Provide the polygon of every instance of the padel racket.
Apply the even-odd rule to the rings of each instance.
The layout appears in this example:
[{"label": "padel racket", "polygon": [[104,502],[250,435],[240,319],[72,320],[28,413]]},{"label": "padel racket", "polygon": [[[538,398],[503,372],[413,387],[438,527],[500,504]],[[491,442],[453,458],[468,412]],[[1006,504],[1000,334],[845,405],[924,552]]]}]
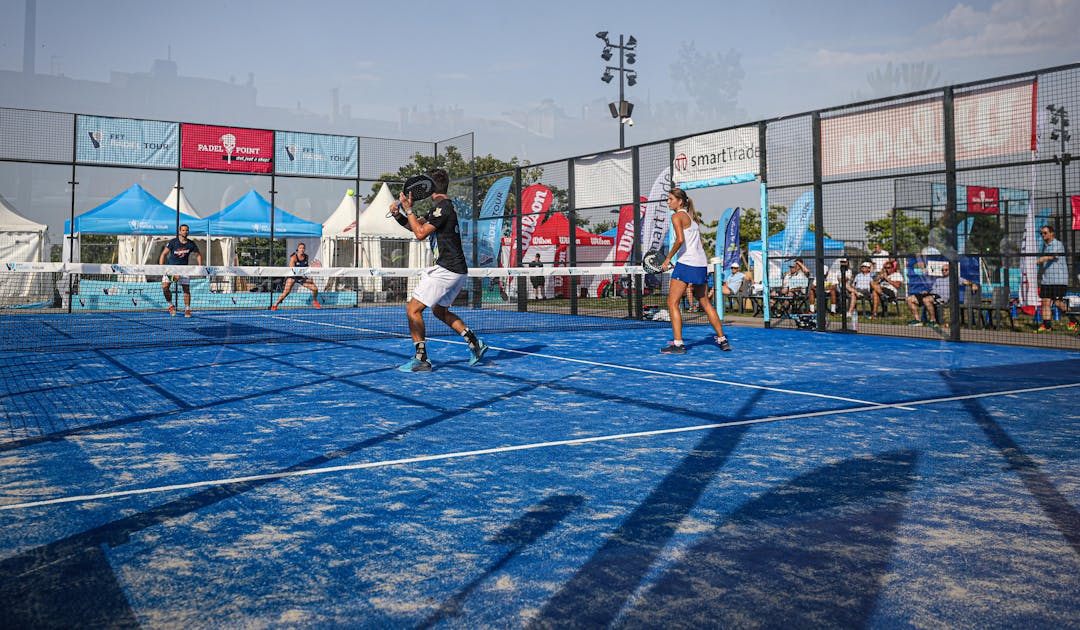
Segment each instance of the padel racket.
[{"label": "padel racket", "polygon": [[652,274],[661,273],[663,270],[661,266],[662,264],[662,260],[659,254],[658,250],[653,249],[648,251],[643,257],[642,262],[642,266],[648,274]]},{"label": "padel racket", "polygon": [[[421,174],[409,177],[405,182],[402,192],[408,198],[411,194],[411,198],[414,203],[428,198],[433,194],[435,187],[435,183],[433,179],[427,175]],[[395,207],[400,209],[400,201],[395,201]]]}]

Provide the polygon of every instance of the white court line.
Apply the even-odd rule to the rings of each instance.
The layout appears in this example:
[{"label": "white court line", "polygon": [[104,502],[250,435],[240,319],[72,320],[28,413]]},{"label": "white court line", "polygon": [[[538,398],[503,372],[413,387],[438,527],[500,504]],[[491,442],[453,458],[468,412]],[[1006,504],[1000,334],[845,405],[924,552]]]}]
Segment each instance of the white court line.
[{"label": "white court line", "polygon": [[[697,376],[673,373],[608,363],[579,359],[493,346],[488,347],[493,350],[567,362],[654,375],[752,389],[848,402],[864,405],[879,406],[885,403],[804,391],[758,385]],[[366,328],[277,316],[264,315],[268,317],[275,317],[301,323],[356,330],[367,332],[379,332],[389,336],[408,337],[408,335]],[[427,342],[439,342],[451,344],[466,345],[463,341],[436,338],[427,338]],[[907,411],[914,411],[914,409],[901,406],[889,405],[896,408]]]},{"label": "white court line", "polygon": [[[833,410],[774,416],[756,419],[673,428],[534,443],[370,462],[302,470],[264,474],[112,492],[64,497],[53,499],[5,505],[0,505],[0,511],[22,509],[60,504],[97,501],[106,499],[237,484],[277,480],[296,477],[380,468],[403,465],[563,446],[570,446],[645,437],[657,436],[816,417],[860,413],[891,408],[902,409],[898,404],[882,404],[843,410]],[[908,402],[907,405],[922,406],[981,398],[993,397],[1080,387],[1080,383],[1065,384],[931,399]]]}]

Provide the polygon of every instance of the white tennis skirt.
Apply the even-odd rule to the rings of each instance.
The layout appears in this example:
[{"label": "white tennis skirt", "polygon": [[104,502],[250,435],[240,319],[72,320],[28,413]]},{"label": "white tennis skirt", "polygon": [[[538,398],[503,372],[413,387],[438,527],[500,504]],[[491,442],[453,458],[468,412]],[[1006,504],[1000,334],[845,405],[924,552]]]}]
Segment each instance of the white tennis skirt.
[{"label": "white tennis skirt", "polygon": [[422,270],[419,281],[412,294],[412,298],[429,307],[437,305],[447,307],[451,306],[468,279],[467,274],[458,274],[437,265]]}]

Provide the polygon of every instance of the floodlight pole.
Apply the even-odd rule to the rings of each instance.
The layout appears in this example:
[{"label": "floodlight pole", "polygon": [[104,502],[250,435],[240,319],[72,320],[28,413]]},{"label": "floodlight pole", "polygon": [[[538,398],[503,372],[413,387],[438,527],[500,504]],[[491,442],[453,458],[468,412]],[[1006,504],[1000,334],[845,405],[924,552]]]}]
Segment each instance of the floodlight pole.
[{"label": "floodlight pole", "polygon": [[[619,149],[625,148],[625,125],[631,120],[630,109],[633,106],[625,101],[625,87],[627,74],[633,74],[632,79],[636,81],[636,71],[626,68],[627,61],[626,54],[635,50],[638,41],[632,36],[626,41],[624,34],[619,36],[618,44],[613,43],[608,39],[606,30],[595,35],[605,43],[605,60],[611,56],[606,54],[612,49],[619,49],[619,63],[618,67],[606,66],[604,75],[602,79],[605,83],[610,81],[612,72],[618,72],[619,78],[619,100],[612,110],[613,117],[617,119],[619,124]],[[635,59],[631,58],[628,63],[633,64]]]},{"label": "floodlight pole", "polygon": [[[1061,219],[1064,223],[1061,227],[1068,224],[1070,215],[1067,194],[1067,168],[1073,157],[1067,152],[1066,144],[1070,139],[1068,112],[1064,107],[1051,104],[1046,107],[1051,114],[1051,139],[1058,139],[1060,143],[1060,151],[1055,159],[1061,166]],[[1075,231],[1072,235],[1071,249],[1075,249]],[[1054,229],[1061,233],[1065,230]]]},{"label": "floodlight pole", "polygon": [[620,34],[619,41],[619,75],[620,79],[619,84],[619,105],[620,109],[619,130],[619,149],[625,148],[625,123],[621,116],[622,103],[624,102],[624,87],[625,83],[624,78],[624,54],[623,35]]}]

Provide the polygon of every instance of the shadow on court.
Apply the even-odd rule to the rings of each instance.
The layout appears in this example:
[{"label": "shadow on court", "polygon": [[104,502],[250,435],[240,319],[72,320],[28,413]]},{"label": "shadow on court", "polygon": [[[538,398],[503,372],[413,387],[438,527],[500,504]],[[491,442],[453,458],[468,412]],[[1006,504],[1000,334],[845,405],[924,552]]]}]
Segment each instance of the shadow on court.
[{"label": "shadow on court", "polygon": [[[127,621],[135,618],[120,590],[115,576],[101,549],[103,544],[114,548],[126,543],[132,534],[194,512],[279,480],[271,478],[255,481],[223,484],[57,541],[0,561],[0,628],[75,627],[91,626],[112,627],[129,627]],[[497,399],[488,399],[438,415],[304,461],[278,472],[287,473],[313,469],[380,444],[400,439],[412,433],[495,403]],[[523,395],[533,388],[527,385],[506,395]],[[93,624],[84,623],[88,619],[96,620]]]},{"label": "shadow on court", "polygon": [[584,497],[577,495],[555,495],[528,509],[524,515],[491,538],[488,543],[494,545],[510,546],[509,550],[500,558],[479,576],[462,589],[426,619],[419,624],[417,628],[429,628],[447,619],[460,615],[462,606],[470,594],[487,580],[498,572],[530,545],[534,543],[551,530],[560,522],[585,502]]},{"label": "shadow on court", "polygon": [[916,476],[916,452],[899,451],[837,462],[799,476],[744,506],[688,551],[636,600],[620,620],[628,627],[658,627],[673,624],[679,627],[823,627],[856,628],[868,626],[890,562],[897,532]]},{"label": "shadow on court", "polygon": [[[610,534],[607,541],[547,603],[534,621],[534,627],[575,627],[590,628],[605,627],[611,623],[649,571],[683,520],[690,512],[747,431],[745,427],[714,429],[709,431],[619,527]],[[738,417],[753,408],[763,393],[757,391],[734,416]]]}]

